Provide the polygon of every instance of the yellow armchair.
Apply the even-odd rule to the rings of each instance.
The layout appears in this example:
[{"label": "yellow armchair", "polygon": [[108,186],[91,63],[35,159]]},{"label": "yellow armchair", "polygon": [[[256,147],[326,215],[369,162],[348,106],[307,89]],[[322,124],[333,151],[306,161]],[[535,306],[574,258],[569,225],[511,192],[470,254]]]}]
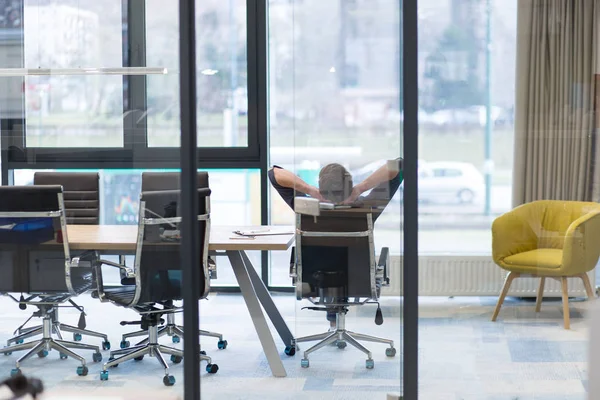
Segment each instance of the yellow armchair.
[{"label": "yellow armchair", "polygon": [[543,200],[524,204],[497,218],[492,225],[492,254],[494,262],[508,273],[491,320],[496,321],[500,309],[514,279],[520,277],[540,277],[540,282],[536,304],[536,312],[540,311],[546,277],[560,280],[562,285],[563,312],[565,330],[570,328],[567,277],[578,277],[582,279],[589,299],[595,296],[587,274],[595,267],[600,256],[600,204],[591,202],[559,201]]}]

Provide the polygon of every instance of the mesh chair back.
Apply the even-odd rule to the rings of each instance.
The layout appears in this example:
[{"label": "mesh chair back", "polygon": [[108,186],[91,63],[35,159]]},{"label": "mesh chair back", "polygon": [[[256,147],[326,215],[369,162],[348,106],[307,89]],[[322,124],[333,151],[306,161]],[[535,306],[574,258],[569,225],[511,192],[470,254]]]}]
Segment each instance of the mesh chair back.
[{"label": "mesh chair back", "polygon": [[[138,245],[138,254],[136,254],[136,273],[139,277],[139,299],[137,303],[151,303],[182,299],[182,279],[180,247],[181,241],[180,231],[181,211],[179,190],[142,192],[140,200],[141,207],[140,218],[140,229],[143,229],[143,236]],[[198,189],[199,210],[203,217],[197,222],[199,231],[198,246],[200,253],[200,281],[195,283],[199,286],[200,298],[205,298],[209,291],[208,267],[207,263],[210,223],[208,217],[210,188]]]},{"label": "mesh chair back", "polygon": [[[162,191],[169,190],[180,190],[180,172],[143,172],[142,175],[141,191],[144,192]],[[208,173],[200,171],[197,175],[197,188],[209,188],[209,180]],[[130,278],[122,277],[121,282],[124,285],[134,284],[134,280]],[[163,278],[165,281],[169,278],[163,273]]]},{"label": "mesh chair back", "polygon": [[320,216],[315,219],[311,216],[297,214],[297,228],[305,232],[342,233],[351,234],[355,232],[371,233],[361,237],[331,237],[321,236],[317,237],[301,236],[296,244],[300,251],[296,250],[296,255],[301,266],[299,279],[302,284],[302,297],[319,297],[319,287],[325,286],[334,287],[345,287],[345,292],[348,297],[373,297],[374,267],[374,250],[372,240],[372,225],[369,227],[368,212],[322,211]]}]

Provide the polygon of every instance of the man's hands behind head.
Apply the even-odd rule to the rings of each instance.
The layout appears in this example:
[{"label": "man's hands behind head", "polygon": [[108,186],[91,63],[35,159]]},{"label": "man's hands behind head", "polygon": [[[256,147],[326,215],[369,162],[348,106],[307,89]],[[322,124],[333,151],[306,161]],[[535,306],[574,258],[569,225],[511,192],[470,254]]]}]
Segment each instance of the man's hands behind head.
[{"label": "man's hands behind head", "polygon": [[362,193],[362,192],[358,185],[353,187],[352,191],[349,197],[344,200],[341,204],[343,205],[347,205],[354,204],[358,199]]}]

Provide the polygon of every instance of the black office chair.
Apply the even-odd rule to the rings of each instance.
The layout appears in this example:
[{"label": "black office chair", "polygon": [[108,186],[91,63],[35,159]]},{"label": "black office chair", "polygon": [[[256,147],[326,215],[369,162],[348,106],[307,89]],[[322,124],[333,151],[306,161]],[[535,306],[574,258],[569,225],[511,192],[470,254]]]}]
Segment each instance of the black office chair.
[{"label": "black office chair", "polygon": [[[128,322],[124,321],[121,325],[140,324],[148,339],[145,343],[129,348],[112,351],[109,361],[104,365],[100,380],[108,380],[108,369],[131,359],[140,360],[146,355],[154,356],[165,369],[164,384],[171,387],[175,382],[175,378],[169,374],[167,363],[162,354],[170,354],[172,363],[181,363],[183,356],[182,350],[158,344],[158,326],[163,323],[162,317],[183,310],[173,306],[173,300],[182,300],[182,286],[179,225],[181,221],[179,202],[180,191],[175,191],[142,192],[140,199],[140,209],[135,261],[133,270],[129,269],[128,275],[135,278],[135,285],[115,286],[111,287],[103,284],[101,270],[95,271],[98,282],[98,293],[100,301],[109,301],[116,305],[132,309],[141,315],[141,321]],[[210,290],[208,265],[207,261],[210,230],[209,207],[210,188],[198,189],[199,206],[202,213],[198,218],[200,236],[198,246],[200,250],[201,270],[199,286],[200,290],[200,299],[206,298]],[[200,359],[208,362],[206,369],[210,373],[216,373],[219,367],[208,356],[201,354]],[[106,261],[100,260],[97,269],[104,265],[127,268],[121,265]]]},{"label": "black office chair", "polygon": [[[33,316],[42,318],[41,339],[5,347],[2,351],[6,356],[16,351],[29,350],[25,355],[18,359],[16,366],[11,372],[13,376],[19,374],[21,363],[35,355],[46,357],[51,349],[59,351],[61,360],[70,357],[80,360],[81,366],[77,368],[77,375],[87,375],[88,371],[85,359],[69,349],[94,350],[93,360],[98,363],[102,358],[99,347],[52,338],[53,318],[56,308],[61,307],[72,298],[90,290],[95,279],[93,265],[97,259],[96,252],[84,252],[74,257],[69,245],[62,186],[1,186],[0,193],[0,292],[7,295],[17,302],[23,311],[30,304],[37,308]],[[20,299],[15,298],[11,293],[21,293]],[[28,332],[26,336],[33,336],[34,332]]]},{"label": "black office chair", "polygon": [[[141,188],[142,192],[149,192],[180,189],[180,174],[177,172],[143,172],[142,177]],[[183,335],[183,326],[176,324],[174,313],[168,313],[166,323],[158,329],[158,338],[166,335],[170,336],[173,343],[179,343]],[[217,345],[219,349],[225,349],[228,344],[227,340],[223,340],[223,334],[200,329],[199,334],[203,336],[219,338]],[[121,348],[127,348],[131,345],[127,339],[134,337],[147,335],[145,330],[136,331],[122,335]],[[198,188],[209,188],[209,177],[207,172],[198,172],[197,177],[197,182]],[[211,278],[216,279],[216,264],[209,256],[208,261]],[[122,271],[122,275],[121,283],[125,285],[135,283],[133,279],[125,277]],[[137,344],[145,344],[148,340],[147,338]]]},{"label": "black office chair", "polygon": [[[389,251],[386,247],[382,250],[379,262],[375,260],[373,233],[373,212],[382,212],[376,209],[359,210],[355,209],[325,210],[303,214],[304,210],[319,210],[313,203],[319,203],[317,199],[303,198],[295,198],[296,216],[296,234],[295,261],[291,273],[295,281],[297,300],[308,299],[314,306],[304,308],[336,314],[336,328],[332,331],[295,339],[295,343],[319,340],[317,344],[305,351],[300,365],[305,368],[309,367],[308,355],[313,352],[327,345],[336,343],[340,349],[345,348],[347,343],[367,354],[366,367],[370,369],[375,367],[371,352],[358,342],[360,340],[388,344],[386,355],[392,358],[396,353],[393,341],[346,330],[345,317],[350,307],[373,303],[378,305],[375,319],[375,323],[379,325],[384,322],[378,300],[382,286],[389,282],[386,275]],[[296,347],[285,350],[290,355],[295,353]]]},{"label": "black office chair", "polygon": [[100,200],[99,195],[99,173],[65,172],[36,172],[34,175],[33,185],[59,185],[63,187],[63,194],[65,206],[67,225],[99,225],[99,219]]},{"label": "black office chair", "polygon": [[[33,185],[62,185],[66,219],[68,225],[82,224],[89,225],[97,225],[99,221],[99,173],[93,173],[35,172]],[[86,324],[84,308],[70,299],[68,303],[81,312],[78,327],[63,324],[59,321],[58,308],[54,308],[52,312],[52,333],[62,340],[62,331],[73,333],[73,341],[81,341],[83,335],[104,339],[102,345],[106,351],[111,347],[106,334],[85,329]],[[24,339],[35,336],[42,333],[42,326],[25,327],[26,323],[17,330],[18,335],[8,340],[7,345],[14,343],[23,343]]]}]

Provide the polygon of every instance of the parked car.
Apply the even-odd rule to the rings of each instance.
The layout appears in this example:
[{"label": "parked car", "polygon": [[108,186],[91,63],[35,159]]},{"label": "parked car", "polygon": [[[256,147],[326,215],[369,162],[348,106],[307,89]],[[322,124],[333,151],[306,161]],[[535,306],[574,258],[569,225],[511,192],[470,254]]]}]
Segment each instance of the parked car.
[{"label": "parked car", "polygon": [[452,203],[471,204],[481,197],[485,189],[485,184],[483,175],[473,164],[461,162],[431,162],[419,166],[419,201],[430,203]]},{"label": "parked car", "polygon": [[[418,166],[419,202],[449,204],[450,203],[470,204],[481,198],[485,189],[484,177],[475,166],[469,163],[444,161],[436,162],[427,162],[419,159]],[[364,180],[379,167],[385,164],[386,160],[379,160],[368,164],[351,172],[355,184]],[[392,199],[392,201],[402,201],[404,183]]]},{"label": "parked car", "polygon": [[[434,125],[442,127],[457,126],[475,126],[486,127],[486,107],[482,105],[477,105],[461,109],[444,109],[436,111],[431,114],[429,119]],[[499,126],[509,123],[507,111],[500,107],[492,106],[491,111],[491,117],[493,124]]]}]

